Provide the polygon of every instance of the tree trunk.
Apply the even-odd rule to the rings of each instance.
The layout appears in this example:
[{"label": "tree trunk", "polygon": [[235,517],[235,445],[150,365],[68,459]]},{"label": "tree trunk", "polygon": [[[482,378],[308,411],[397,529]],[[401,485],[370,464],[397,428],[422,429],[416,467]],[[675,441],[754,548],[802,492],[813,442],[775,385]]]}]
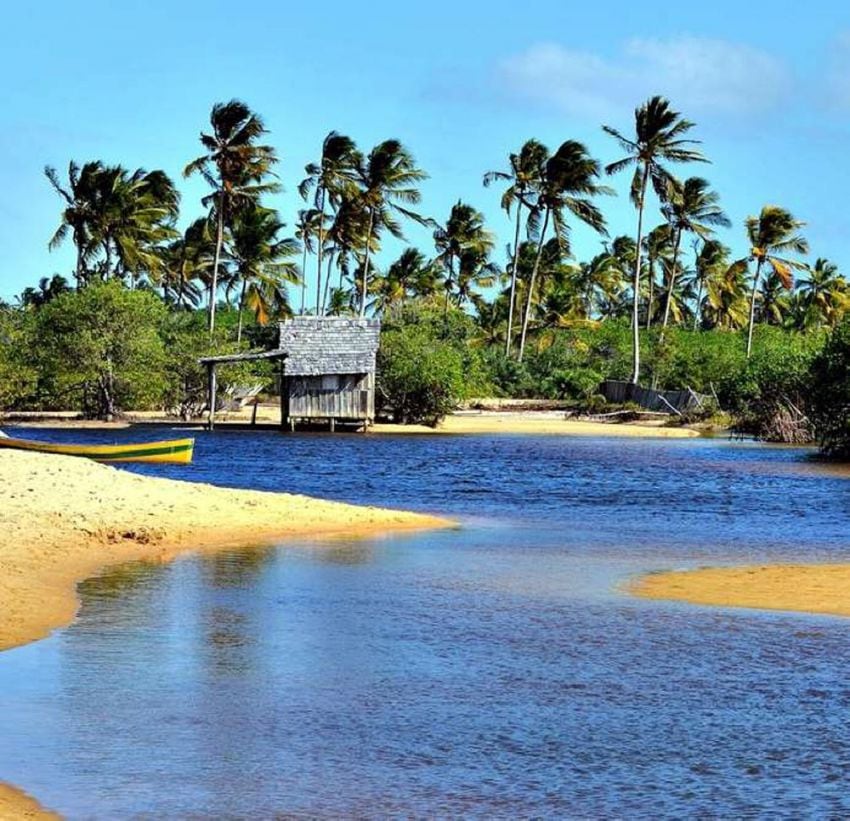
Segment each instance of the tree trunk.
[{"label": "tree trunk", "polygon": [[333,253],[329,253],[328,256],[324,287],[324,293],[322,301],[322,315],[326,315],[327,311],[330,287],[331,272],[331,268],[333,260]]},{"label": "tree trunk", "polygon": [[323,254],[324,232],[324,219],[325,195],[324,188],[320,188],[319,192],[320,211],[320,215],[318,231],[317,258],[317,283],[316,306],[316,313],[318,317],[322,312],[321,300],[322,298],[322,272]]},{"label": "tree trunk", "polygon": [[77,248],[75,271],[75,278],[77,287],[77,291],[81,289],[82,281],[83,257],[83,250],[82,245],[78,243]]},{"label": "tree trunk", "polygon": [[538,245],[533,268],[528,287],[525,309],[522,326],[518,361],[522,362],[523,358],[528,327],[530,319],[535,283],[539,268],[546,233],[550,216],[550,209],[547,207],[542,228],[538,241]]},{"label": "tree trunk", "polygon": [[219,204],[217,218],[216,241],[213,269],[210,283],[209,306],[208,328],[210,337],[212,337],[215,326],[216,298],[218,283],[218,274],[220,262],[221,250],[223,242],[224,212],[224,206],[225,196],[223,188],[219,197]]},{"label": "tree trunk", "polygon": [[757,292],[763,260],[763,257],[759,257],[756,268],[755,274],[753,280],[749,317],[746,353],[746,358],[749,359],[751,355],[755,315],[755,308]]},{"label": "tree trunk", "polygon": [[366,240],[361,292],[359,317],[364,319],[366,311],[367,293],[370,258],[370,250],[373,227],[374,213],[370,207]]},{"label": "tree trunk", "polygon": [[515,299],[516,295],[517,269],[519,257],[519,240],[521,225],[521,217],[522,205],[518,202],[517,209],[517,215],[515,233],[515,239],[513,253],[509,308],[506,338],[505,353],[506,357],[510,357],[512,345],[512,331]]},{"label": "tree trunk", "polygon": [[636,257],[633,286],[633,318],[632,322],[633,334],[633,369],[631,382],[638,385],[640,372],[640,334],[639,319],[640,279],[642,263],[642,254],[641,247],[643,236],[643,216],[646,191],[649,173],[648,165],[644,163],[638,206],[638,222],[636,248]]},{"label": "tree trunk", "polygon": [[306,235],[304,241],[302,260],[302,268],[301,275],[302,279],[301,288],[301,299],[300,314],[304,315],[306,307],[306,299],[307,277],[306,273],[307,253],[307,248]]},{"label": "tree trunk", "polygon": [[105,268],[103,281],[107,282],[111,274],[111,246],[110,241],[108,238],[104,240],[105,262]]},{"label": "tree trunk", "polygon": [[675,283],[682,231],[677,229],[672,258],[670,274],[666,298],[660,341],[663,342],[666,328],[668,324],[673,295],[673,291]]},{"label": "tree trunk", "polygon": [[703,285],[702,278],[699,282],[694,316],[693,331],[697,331],[700,318],[701,318],[701,308]]},{"label": "tree trunk", "polygon": [[247,286],[247,279],[243,277],[241,290],[238,307],[237,339],[237,343],[241,342],[243,323],[243,310],[245,297]]},{"label": "tree trunk", "polygon": [[654,300],[654,258],[648,255],[648,275],[649,289],[646,321],[645,326],[648,331],[651,327],[652,315]]}]

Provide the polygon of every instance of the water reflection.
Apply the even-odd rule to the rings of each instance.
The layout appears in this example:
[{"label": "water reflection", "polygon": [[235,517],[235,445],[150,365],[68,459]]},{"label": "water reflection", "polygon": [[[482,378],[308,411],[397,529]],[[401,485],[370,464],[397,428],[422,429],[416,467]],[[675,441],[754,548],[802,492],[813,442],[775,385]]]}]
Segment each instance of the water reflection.
[{"label": "water reflection", "polygon": [[85,584],[85,605],[78,623],[49,640],[0,656],[0,776],[21,784],[72,818],[358,816],[732,817],[848,815],[848,621],[821,617],[715,610],[629,599],[616,591],[629,576],[657,568],[771,560],[846,560],[850,552],[850,488],[845,479],[810,470],[806,451],[709,442],[619,443],[504,438],[365,442],[357,437],[228,438],[230,434],[199,441],[199,467],[232,484],[274,483],[282,472],[256,474],[256,453],[300,467],[287,473],[290,489],[385,504],[404,503],[465,516],[463,530],[202,555],[163,566],[134,564]]}]

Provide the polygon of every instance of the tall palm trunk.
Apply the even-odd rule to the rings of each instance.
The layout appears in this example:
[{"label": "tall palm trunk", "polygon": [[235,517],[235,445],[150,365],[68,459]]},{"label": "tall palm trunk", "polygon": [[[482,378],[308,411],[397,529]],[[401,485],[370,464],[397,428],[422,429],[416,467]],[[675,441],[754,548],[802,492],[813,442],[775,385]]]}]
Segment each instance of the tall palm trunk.
[{"label": "tall palm trunk", "polygon": [[694,314],[693,331],[697,331],[699,322],[701,315],[701,309],[703,286],[702,277],[698,281],[698,289]]},{"label": "tall palm trunk", "polygon": [[454,254],[449,253],[448,259],[449,269],[449,275],[445,287],[444,316],[444,324],[447,328],[448,318],[448,313],[451,291],[454,281]]},{"label": "tall palm trunk", "polygon": [[640,279],[642,263],[643,218],[646,192],[649,173],[648,165],[645,161],[642,177],[638,205],[638,220],[636,250],[636,257],[633,286],[633,315],[632,319],[633,339],[633,361],[632,384],[638,384],[640,372],[640,338],[639,315],[639,305]]},{"label": "tall palm trunk", "polygon": [[757,263],[756,270],[753,280],[753,285],[751,294],[748,331],[746,353],[746,358],[749,359],[751,355],[752,349],[753,334],[755,318],[755,309],[758,285],[760,278],[760,274],[764,258],[760,256]]},{"label": "tall palm trunk", "polygon": [[241,342],[243,323],[243,311],[247,286],[247,278],[243,276],[238,308],[237,343]]},{"label": "tall palm trunk", "polygon": [[333,258],[333,252],[331,251],[328,255],[324,287],[324,292],[322,300],[322,306],[321,315],[326,315],[328,304],[330,288],[331,270]]},{"label": "tall palm trunk", "polygon": [[512,331],[515,301],[516,297],[517,269],[519,257],[519,239],[521,227],[521,216],[522,206],[520,202],[517,206],[517,212],[514,247],[513,252],[509,308],[505,348],[505,354],[507,358],[511,355],[512,342]]},{"label": "tall palm trunk", "polygon": [[523,358],[534,293],[534,289],[542,254],[546,231],[547,231],[551,210],[548,206],[545,213],[544,222],[540,234],[533,268],[528,287],[525,309],[522,326],[518,361],[522,362]]},{"label": "tall palm trunk", "polygon": [[682,233],[681,229],[677,229],[672,258],[670,275],[666,297],[665,308],[662,325],[662,331],[660,337],[660,342],[664,340],[665,333],[669,320],[677,271],[678,260]]},{"label": "tall palm trunk", "polygon": [[304,315],[306,307],[306,300],[307,278],[306,274],[307,254],[307,244],[306,237],[304,237],[304,241],[302,257],[302,270],[301,294],[300,315]]},{"label": "tall palm trunk", "polygon": [[320,188],[320,213],[318,231],[317,260],[317,282],[316,305],[316,314],[320,315],[322,311],[321,301],[322,297],[322,267],[323,257],[325,202],[325,197],[324,188]]},{"label": "tall palm trunk", "polygon": [[648,278],[649,286],[646,321],[645,325],[647,330],[649,330],[651,326],[654,301],[654,286],[655,282],[654,278],[655,274],[654,269],[654,264],[655,260],[653,256],[648,255]]},{"label": "tall palm trunk", "polygon": [[359,317],[364,318],[366,312],[367,292],[370,258],[370,249],[373,230],[374,216],[374,211],[370,208],[366,240],[362,281]]},{"label": "tall palm trunk", "polygon": [[77,290],[80,290],[82,285],[83,269],[83,247],[81,242],[77,242],[77,248],[75,270],[75,277]]},{"label": "tall palm trunk", "polygon": [[219,204],[217,217],[216,238],[216,242],[213,267],[210,284],[208,328],[211,337],[215,327],[216,297],[218,286],[218,276],[223,239],[225,194],[223,188],[219,197]]}]

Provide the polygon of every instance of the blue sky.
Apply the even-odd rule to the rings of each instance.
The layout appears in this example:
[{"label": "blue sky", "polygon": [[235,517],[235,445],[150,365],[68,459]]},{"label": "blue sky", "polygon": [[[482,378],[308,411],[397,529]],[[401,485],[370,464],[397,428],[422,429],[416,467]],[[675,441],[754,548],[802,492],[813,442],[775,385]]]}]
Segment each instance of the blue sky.
[{"label": "blue sky", "polygon": [[[97,159],[130,167],[162,168],[180,182],[184,223],[199,214],[203,183],[181,180],[182,166],[199,153],[198,133],[206,127],[211,104],[238,96],[263,115],[282,160],[279,171],[285,190],[274,202],[290,227],[301,204],[295,186],[331,128],[347,133],[364,149],[387,137],[400,137],[431,177],[423,186],[422,211],[442,221],[460,196],[482,210],[499,238],[499,253],[512,234],[494,191],[481,188],[482,173],[505,165],[507,154],[533,135],[554,148],[566,138],[580,139],[604,163],[619,157],[618,146],[599,129],[602,122],[629,130],[634,106],[652,94],[663,93],[693,121],[713,165],[680,170],[709,177],[735,225],[720,237],[743,255],[742,220],[768,202],[784,205],[805,221],[813,255],[828,256],[850,273],[850,217],[844,203],[850,184],[850,10],[843,4],[815,0],[805,5],[785,0],[675,5],[656,1],[579,3],[568,0],[526,0],[522,3],[396,2],[298,4],[256,0],[252,3],[139,0],[51,3],[6,5],[0,37],[0,69],[4,78],[4,103],[0,111],[0,249],[0,297],[8,298],[46,274],[71,272],[73,248],[50,253],[47,247],[62,205],[42,175],[42,166]],[[625,176],[612,181],[620,196],[604,203],[612,234],[634,232]],[[580,258],[598,252],[598,238],[576,228],[573,247]],[[410,229],[409,240],[430,252],[428,233]],[[403,246],[389,242],[383,258],[394,257]]]}]

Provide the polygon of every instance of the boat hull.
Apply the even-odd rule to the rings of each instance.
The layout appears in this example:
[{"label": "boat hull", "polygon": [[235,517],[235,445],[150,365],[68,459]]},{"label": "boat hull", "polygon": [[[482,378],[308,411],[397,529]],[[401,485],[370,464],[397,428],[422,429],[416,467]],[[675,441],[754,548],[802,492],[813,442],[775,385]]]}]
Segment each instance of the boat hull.
[{"label": "boat hull", "polygon": [[187,464],[191,463],[193,456],[194,439],[167,440],[140,444],[110,445],[80,445],[40,442],[10,438],[0,438],[0,448],[5,448],[35,452],[82,457],[101,462],[130,462]]}]

